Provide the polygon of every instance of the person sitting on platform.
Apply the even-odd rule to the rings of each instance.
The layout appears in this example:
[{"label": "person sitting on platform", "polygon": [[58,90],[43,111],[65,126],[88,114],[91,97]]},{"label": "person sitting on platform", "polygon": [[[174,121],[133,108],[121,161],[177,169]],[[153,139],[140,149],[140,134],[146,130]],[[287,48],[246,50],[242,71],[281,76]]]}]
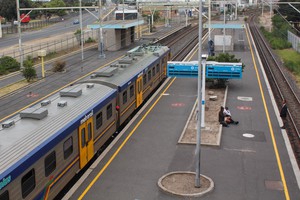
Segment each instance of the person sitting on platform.
[{"label": "person sitting on platform", "polygon": [[237,124],[240,122],[238,121],[234,121],[232,118],[231,113],[228,108],[229,107],[225,107],[223,113],[225,117],[225,122],[228,124]]},{"label": "person sitting on platform", "polygon": [[218,115],[219,123],[222,124],[223,127],[229,127],[227,123],[225,121],[224,108],[222,105],[221,107]]}]

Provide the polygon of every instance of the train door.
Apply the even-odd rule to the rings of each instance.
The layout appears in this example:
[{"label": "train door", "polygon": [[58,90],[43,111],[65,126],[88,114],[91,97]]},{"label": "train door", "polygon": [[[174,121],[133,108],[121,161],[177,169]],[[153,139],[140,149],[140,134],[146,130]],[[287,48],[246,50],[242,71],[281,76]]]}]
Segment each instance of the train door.
[{"label": "train door", "polygon": [[164,57],[161,64],[163,68],[163,74],[165,78],[167,75],[167,57]]},{"label": "train door", "polygon": [[93,133],[93,119],[92,117],[90,118],[80,125],[78,133],[79,134],[78,139],[79,137],[79,146],[80,164],[80,169],[81,169],[90,161],[94,154],[94,150]]},{"label": "train door", "polygon": [[137,107],[142,103],[143,99],[142,86],[143,76],[141,76],[137,78],[136,83],[136,107]]}]

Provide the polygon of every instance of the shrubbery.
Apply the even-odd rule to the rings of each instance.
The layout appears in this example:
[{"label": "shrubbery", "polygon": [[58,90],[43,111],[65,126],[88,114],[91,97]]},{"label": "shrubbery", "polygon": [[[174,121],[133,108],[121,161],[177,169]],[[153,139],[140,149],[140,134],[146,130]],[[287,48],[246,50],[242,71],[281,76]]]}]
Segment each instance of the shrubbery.
[{"label": "shrubbery", "polygon": [[8,56],[3,56],[5,57],[0,58],[0,75],[2,75],[6,74],[20,70],[20,63],[13,58]]},{"label": "shrubbery", "polygon": [[[241,61],[241,59],[239,59],[235,58],[235,55],[231,55],[227,53],[220,53],[219,55],[215,56],[209,56],[207,59],[207,61],[225,62],[238,63],[242,62]],[[226,83],[228,79],[216,79],[213,81],[217,84],[214,85],[219,88],[226,87]],[[244,69],[245,65],[246,64],[242,63],[242,69]]]},{"label": "shrubbery", "polygon": [[52,71],[55,72],[61,72],[65,70],[66,62],[64,61],[57,61],[53,64],[52,69]]},{"label": "shrubbery", "polygon": [[22,71],[23,75],[28,82],[29,82],[35,78],[37,77],[36,70],[33,66],[34,64],[33,60],[31,59],[33,58],[28,57],[27,60],[25,60],[23,64],[24,68]]},{"label": "shrubbery", "polygon": [[261,30],[265,37],[266,37],[270,44],[273,49],[282,49],[291,48],[292,46],[292,44],[291,43],[287,41],[287,30],[291,29],[289,27],[289,26],[280,16],[276,15],[272,18],[273,30],[274,31],[270,32],[266,31],[264,27],[261,27]]}]

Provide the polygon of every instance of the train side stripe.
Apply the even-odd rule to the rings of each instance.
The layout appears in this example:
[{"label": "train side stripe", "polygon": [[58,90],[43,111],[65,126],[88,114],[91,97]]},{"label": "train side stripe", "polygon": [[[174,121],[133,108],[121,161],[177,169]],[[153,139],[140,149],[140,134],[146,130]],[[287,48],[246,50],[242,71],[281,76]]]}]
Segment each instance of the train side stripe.
[{"label": "train side stripe", "polygon": [[95,143],[109,130],[115,123],[115,121],[114,121],[109,125],[108,125],[106,129],[94,140],[94,144]]},{"label": "train side stripe", "polygon": [[121,114],[122,117],[128,110],[129,108],[130,110],[130,107],[136,103],[136,100],[135,100],[128,106],[127,106]]},{"label": "train side stripe", "polygon": [[53,187],[54,184],[55,186],[55,183],[59,181],[63,176],[64,175],[66,174],[68,170],[76,164],[77,161],[78,163],[79,157],[80,156],[77,156],[72,163],[68,166],[59,174],[57,176],[48,186],[46,190],[45,197],[42,199],[47,200],[48,198],[48,197],[51,187]]}]

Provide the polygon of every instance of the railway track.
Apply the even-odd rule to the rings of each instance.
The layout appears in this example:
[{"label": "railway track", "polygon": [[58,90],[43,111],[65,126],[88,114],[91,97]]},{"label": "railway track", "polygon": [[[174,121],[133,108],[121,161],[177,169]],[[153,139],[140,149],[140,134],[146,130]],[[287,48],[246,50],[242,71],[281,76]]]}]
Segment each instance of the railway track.
[{"label": "railway track", "polygon": [[252,34],[260,56],[274,95],[278,108],[279,109],[281,108],[282,100],[287,99],[288,113],[286,130],[288,134],[290,142],[297,160],[298,166],[300,168],[300,114],[299,116],[300,108],[300,102],[299,97],[297,93],[298,88],[295,88],[291,82],[290,78],[286,74],[284,68],[281,63],[277,60],[267,42],[264,38],[262,34],[259,30],[255,23],[255,15],[252,15],[249,19],[250,30]]}]

